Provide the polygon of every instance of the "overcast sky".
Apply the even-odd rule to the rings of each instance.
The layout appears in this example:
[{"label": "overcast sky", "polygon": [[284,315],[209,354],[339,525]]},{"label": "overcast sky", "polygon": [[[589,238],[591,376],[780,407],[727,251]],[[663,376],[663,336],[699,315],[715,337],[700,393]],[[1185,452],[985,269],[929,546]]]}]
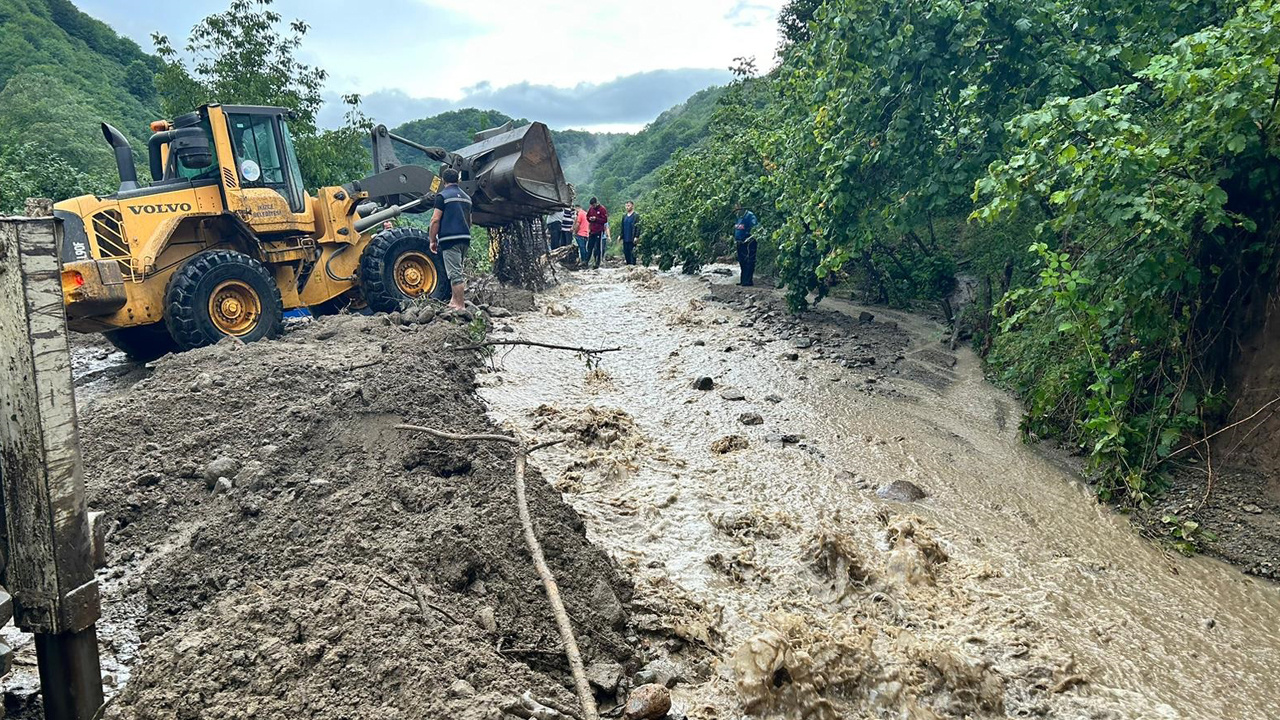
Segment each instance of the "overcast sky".
[{"label": "overcast sky", "polygon": [[[737,56],[755,56],[761,68],[771,65],[776,41],[776,16],[782,0],[297,0],[276,0],[274,5],[287,21],[300,17],[312,26],[302,49],[302,60],[329,70],[328,97],[350,92],[361,93],[367,115],[390,125],[460,107],[480,107],[547,122],[551,127],[634,131],[701,88],[729,81],[728,68]],[[228,0],[192,0],[182,3],[135,0],[74,0],[78,6],[153,52],[150,33],[160,30],[181,46],[191,27],[205,15],[226,9]],[[341,107],[332,102],[320,118],[326,125],[340,121]]]}]

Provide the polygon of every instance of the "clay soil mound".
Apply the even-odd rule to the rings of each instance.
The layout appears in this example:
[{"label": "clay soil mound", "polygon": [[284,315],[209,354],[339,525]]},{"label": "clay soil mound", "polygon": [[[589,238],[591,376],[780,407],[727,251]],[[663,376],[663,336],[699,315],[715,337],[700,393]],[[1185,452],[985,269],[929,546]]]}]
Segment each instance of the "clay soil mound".
[{"label": "clay soil mound", "polygon": [[[452,444],[392,429],[400,421],[463,432],[494,432],[473,392],[475,356],[445,349],[471,341],[465,329],[438,322],[409,331],[372,318],[338,316],[290,332],[283,340],[245,345],[230,342],[162,359],[149,376],[130,387],[105,393],[80,412],[90,506],[107,512],[109,558],[119,580],[105,585],[104,643],[112,644],[111,607],[138,607],[141,647],[129,681],[107,714],[119,718],[497,718],[496,698],[526,691],[572,704],[555,624],[525,549],[514,504],[512,455],[505,448]],[[606,556],[586,541],[580,519],[540,477],[532,476],[529,489],[532,514],[588,661],[634,661],[621,636],[631,592]]]}]

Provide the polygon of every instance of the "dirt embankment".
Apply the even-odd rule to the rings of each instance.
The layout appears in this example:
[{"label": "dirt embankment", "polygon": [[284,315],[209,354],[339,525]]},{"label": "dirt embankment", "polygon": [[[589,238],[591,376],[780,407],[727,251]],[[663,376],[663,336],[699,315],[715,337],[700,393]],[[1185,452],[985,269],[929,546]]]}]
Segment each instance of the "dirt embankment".
[{"label": "dirt embankment", "polygon": [[[274,342],[220,345],[162,359],[147,377],[120,391],[100,391],[80,416],[91,508],[108,512],[110,571],[100,632],[108,652],[133,657],[132,678],[110,708],[109,718],[498,718],[497,698],[526,691],[572,704],[554,622],[522,541],[512,485],[513,459],[505,448],[453,444],[392,429],[401,421],[465,432],[494,432],[473,390],[476,356],[445,349],[471,341],[467,329],[441,322],[411,327],[388,326],[383,318],[342,316],[307,325]],[[630,589],[605,556],[585,540],[581,519],[536,475],[530,481],[531,512],[588,659],[636,666],[624,634]]]}]

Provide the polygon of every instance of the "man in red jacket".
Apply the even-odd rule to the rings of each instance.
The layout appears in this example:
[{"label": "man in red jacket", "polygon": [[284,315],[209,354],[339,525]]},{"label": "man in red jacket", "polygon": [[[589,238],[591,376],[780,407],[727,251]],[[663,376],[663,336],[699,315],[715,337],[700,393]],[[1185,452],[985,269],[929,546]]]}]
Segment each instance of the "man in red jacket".
[{"label": "man in red jacket", "polygon": [[601,266],[603,250],[603,237],[607,230],[608,224],[608,216],[607,209],[592,196],[587,214],[590,231],[588,242],[588,264],[597,269]]}]

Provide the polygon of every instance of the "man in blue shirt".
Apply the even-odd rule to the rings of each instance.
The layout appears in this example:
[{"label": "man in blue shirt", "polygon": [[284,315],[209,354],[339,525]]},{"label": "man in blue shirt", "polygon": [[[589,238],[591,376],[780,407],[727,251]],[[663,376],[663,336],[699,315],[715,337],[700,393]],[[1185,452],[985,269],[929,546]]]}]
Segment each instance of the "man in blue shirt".
[{"label": "man in blue shirt", "polygon": [[756,255],[758,243],[754,236],[754,230],[758,224],[756,216],[749,210],[744,210],[739,202],[734,209],[738,218],[734,227],[734,235],[740,269],[740,286],[748,287],[753,286],[753,279],[756,261]]},{"label": "man in blue shirt", "polygon": [[639,238],[641,226],[640,217],[635,211],[635,207],[633,201],[627,201],[625,205],[626,213],[621,220],[621,232],[622,246],[626,265],[636,265],[635,249],[636,243]]},{"label": "man in blue shirt", "polygon": [[459,174],[455,169],[447,168],[440,173],[445,185],[436,196],[429,234],[431,251],[441,253],[448,278],[451,283],[452,295],[449,307],[458,310],[465,310],[465,282],[463,262],[471,240],[472,208],[471,198],[458,186]]}]

